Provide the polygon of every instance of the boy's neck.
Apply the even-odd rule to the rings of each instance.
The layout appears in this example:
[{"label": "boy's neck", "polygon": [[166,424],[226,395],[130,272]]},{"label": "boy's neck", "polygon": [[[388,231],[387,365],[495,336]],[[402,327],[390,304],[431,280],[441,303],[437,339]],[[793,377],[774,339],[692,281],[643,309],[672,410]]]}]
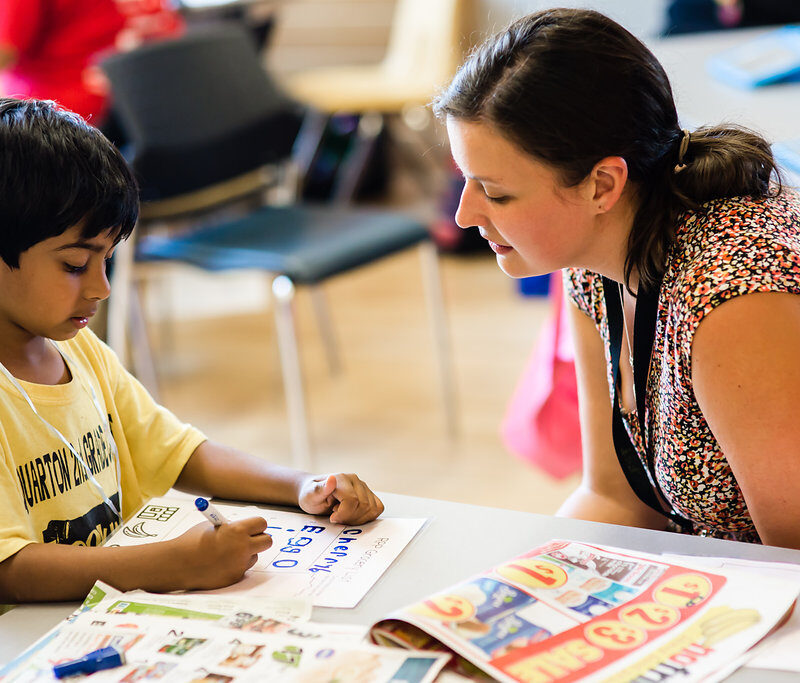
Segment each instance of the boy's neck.
[{"label": "boy's neck", "polygon": [[0,338],[0,361],[16,379],[38,384],[51,385],[63,384],[69,382],[71,378],[67,365],[55,346],[50,340],[43,337],[34,337],[21,344],[8,343],[7,339]]}]

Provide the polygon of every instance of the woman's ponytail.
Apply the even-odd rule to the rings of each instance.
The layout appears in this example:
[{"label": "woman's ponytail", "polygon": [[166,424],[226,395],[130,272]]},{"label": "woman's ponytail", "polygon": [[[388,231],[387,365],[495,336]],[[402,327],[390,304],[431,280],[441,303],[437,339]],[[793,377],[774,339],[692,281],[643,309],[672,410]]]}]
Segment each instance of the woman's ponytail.
[{"label": "woman's ponytail", "polygon": [[779,193],[781,188],[780,175],[775,163],[769,143],[757,133],[741,127],[729,125],[714,127],[703,127],[689,134],[684,168],[672,174],[672,191],[687,208],[694,208],[708,201],[719,198],[747,195],[757,197],[765,197]]},{"label": "woman's ponytail", "polygon": [[781,177],[768,142],[758,134],[745,128],[732,125],[714,127],[703,127],[693,132],[684,130],[676,132],[675,153],[666,156],[663,162],[654,167],[654,178],[639,184],[639,202],[630,235],[624,273],[627,282],[635,268],[638,275],[638,281],[647,286],[659,281],[670,244],[674,236],[674,226],[680,214],[687,210],[697,210],[702,204],[715,199],[739,196],[749,196],[760,198],[777,195],[781,190]]}]

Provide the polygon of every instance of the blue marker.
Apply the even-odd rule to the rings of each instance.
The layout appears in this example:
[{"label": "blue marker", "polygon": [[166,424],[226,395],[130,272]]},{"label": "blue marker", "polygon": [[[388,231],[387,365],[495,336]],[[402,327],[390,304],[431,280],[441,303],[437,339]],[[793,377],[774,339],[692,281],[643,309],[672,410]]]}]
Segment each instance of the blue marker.
[{"label": "blue marker", "polygon": [[195,499],[195,504],[198,510],[216,527],[220,526],[227,523],[227,521],[223,515],[206,499],[201,497]]},{"label": "blue marker", "polygon": [[125,663],[124,654],[115,647],[110,646],[89,653],[78,659],[55,665],[53,669],[54,676],[59,679],[80,674],[90,674],[97,671],[119,667]]}]

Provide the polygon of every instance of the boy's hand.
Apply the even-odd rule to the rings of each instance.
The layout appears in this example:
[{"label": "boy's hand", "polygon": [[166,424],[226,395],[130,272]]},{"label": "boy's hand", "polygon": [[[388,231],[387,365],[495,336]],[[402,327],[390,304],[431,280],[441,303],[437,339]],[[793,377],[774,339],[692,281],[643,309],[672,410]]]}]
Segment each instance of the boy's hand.
[{"label": "boy's hand", "polygon": [[373,520],[383,512],[384,506],[378,497],[354,474],[329,474],[331,475],[310,476],[303,482],[298,497],[298,505],[304,511],[311,514],[330,514],[330,521],[334,523],[353,525],[359,525]]},{"label": "boy's hand", "polygon": [[185,576],[185,589],[197,589],[204,590],[224,587],[239,581],[247,570],[255,564],[259,553],[269,548],[272,544],[272,537],[266,534],[267,521],[259,516],[229,523],[216,527],[206,522],[197,525],[169,543],[175,544],[171,550],[179,557]]}]

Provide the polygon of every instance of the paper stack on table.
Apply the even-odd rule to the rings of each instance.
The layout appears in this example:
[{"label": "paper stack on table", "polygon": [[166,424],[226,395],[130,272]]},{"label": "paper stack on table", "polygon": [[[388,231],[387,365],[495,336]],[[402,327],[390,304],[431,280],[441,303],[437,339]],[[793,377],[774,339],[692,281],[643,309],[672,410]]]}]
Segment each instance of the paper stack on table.
[{"label": "paper stack on table", "polygon": [[372,627],[371,636],[378,643],[453,654],[455,673],[469,677],[477,671],[504,682],[623,682],[662,680],[678,674],[681,681],[712,681],[731,671],[731,663],[764,637],[787,615],[800,591],[800,584],[775,579],[764,583],[756,573],[737,571],[728,567],[707,569],[683,557],[680,562],[649,554],[570,541],[555,540],[395,612]]},{"label": "paper stack on table", "polygon": [[53,666],[112,645],[124,653],[125,663],[119,667],[91,674],[92,682],[132,683],[143,680],[162,679],[177,683],[260,683],[267,679],[310,683],[322,680],[366,680],[378,683],[401,680],[411,683],[430,683],[449,659],[448,655],[412,653],[365,644],[366,626],[308,622],[310,603],[300,600],[223,598],[200,594],[156,595],[140,591],[121,593],[99,582],[79,610],[0,672],[0,681],[7,683],[26,681],[54,681]]}]

